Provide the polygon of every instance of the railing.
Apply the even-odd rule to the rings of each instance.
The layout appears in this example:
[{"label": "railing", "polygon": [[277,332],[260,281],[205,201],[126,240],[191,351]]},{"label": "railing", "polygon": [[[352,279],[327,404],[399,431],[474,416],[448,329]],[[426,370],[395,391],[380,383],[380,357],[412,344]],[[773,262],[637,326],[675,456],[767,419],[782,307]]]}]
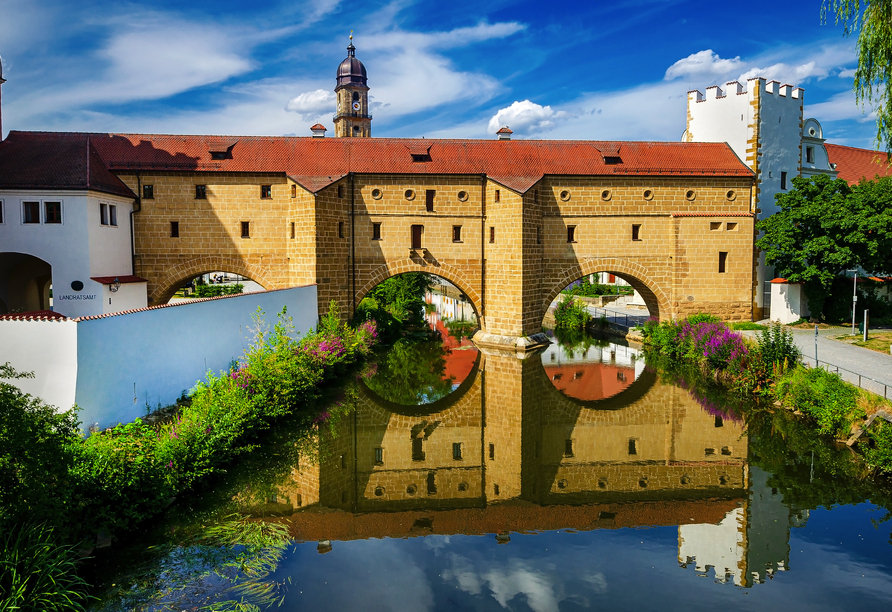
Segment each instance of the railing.
[{"label": "railing", "polygon": [[[802,358],[804,362],[807,360],[814,362],[816,367],[821,367],[830,372],[838,374],[841,378],[852,384],[856,384],[860,388],[872,392],[878,395],[882,394],[884,399],[889,399],[892,395],[889,384],[873,379],[864,375],[830,363],[815,359],[803,354]],[[879,392],[882,387],[882,393]]]},{"label": "railing", "polygon": [[627,313],[622,313],[598,307],[588,306],[589,312],[593,314],[595,318],[599,318],[603,316],[609,322],[629,328],[638,326],[643,324],[650,318],[649,314],[636,315]]},{"label": "railing", "polygon": [[371,120],[373,115],[359,112],[347,111],[345,112],[339,112],[333,116],[333,122],[343,117],[362,118]]}]

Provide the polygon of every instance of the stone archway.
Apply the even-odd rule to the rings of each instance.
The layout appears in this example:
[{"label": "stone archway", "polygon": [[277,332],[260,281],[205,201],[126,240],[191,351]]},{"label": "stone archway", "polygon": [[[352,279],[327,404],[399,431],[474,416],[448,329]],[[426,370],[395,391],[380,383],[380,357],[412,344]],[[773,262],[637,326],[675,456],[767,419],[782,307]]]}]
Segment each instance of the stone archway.
[{"label": "stone archway", "polygon": [[660,287],[653,281],[652,276],[646,268],[638,264],[617,258],[594,258],[585,260],[567,268],[559,275],[557,280],[546,294],[540,312],[542,318],[552,302],[564,288],[572,282],[588,275],[600,272],[606,272],[619,277],[628,282],[641,296],[647,306],[650,316],[658,319],[662,317],[671,315],[670,301]]},{"label": "stone archway", "polygon": [[170,300],[183,283],[202,274],[215,271],[223,271],[244,276],[259,284],[266,290],[276,288],[269,278],[268,270],[264,267],[255,266],[247,263],[242,259],[236,257],[207,255],[183,262],[169,269],[165,275],[154,283],[154,287],[150,286],[149,299],[150,303],[156,305],[165,303]]},{"label": "stone archway", "polygon": [[394,262],[380,266],[372,271],[367,280],[357,292],[354,298],[354,308],[359,305],[362,299],[376,286],[388,278],[408,272],[419,272],[438,276],[444,278],[462,291],[474,307],[482,328],[483,325],[483,315],[482,302],[479,291],[470,284],[459,269],[446,264],[432,264],[422,265],[411,259],[406,259]]},{"label": "stone archway", "polygon": [[52,265],[41,258],[25,253],[15,252],[2,252],[0,256],[0,314],[10,312],[30,312],[50,309],[50,288],[52,284]]}]

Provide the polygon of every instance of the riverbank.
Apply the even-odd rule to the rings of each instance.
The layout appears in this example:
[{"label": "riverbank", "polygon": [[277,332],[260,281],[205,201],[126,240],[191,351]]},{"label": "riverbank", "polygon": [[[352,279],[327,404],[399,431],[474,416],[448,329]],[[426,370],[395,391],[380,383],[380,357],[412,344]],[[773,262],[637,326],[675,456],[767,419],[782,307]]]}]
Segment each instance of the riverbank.
[{"label": "riverbank", "polygon": [[878,472],[892,473],[892,424],[882,419],[869,420],[871,428],[867,428],[869,418],[882,410],[892,413],[892,403],[879,396],[849,384],[837,375],[820,368],[808,368],[801,363],[802,352],[791,332],[779,326],[773,326],[751,339],[731,331],[728,327],[710,315],[697,315],[678,322],[650,322],[642,328],[645,350],[662,356],[671,362],[688,363],[701,369],[730,392],[739,396],[752,398],[790,411],[811,423],[816,436],[823,437],[828,443],[848,441],[856,432],[866,431],[866,435],[858,436],[857,448],[870,468]]}]

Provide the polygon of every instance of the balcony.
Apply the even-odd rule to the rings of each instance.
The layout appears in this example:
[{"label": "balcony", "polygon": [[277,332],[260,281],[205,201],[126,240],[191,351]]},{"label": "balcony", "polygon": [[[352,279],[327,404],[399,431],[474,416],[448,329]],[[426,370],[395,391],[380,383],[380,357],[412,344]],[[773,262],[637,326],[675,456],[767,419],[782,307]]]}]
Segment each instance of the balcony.
[{"label": "balcony", "polygon": [[333,121],[337,121],[338,119],[347,117],[352,118],[367,119],[372,120],[372,115],[359,112],[348,111],[338,113],[333,116]]}]

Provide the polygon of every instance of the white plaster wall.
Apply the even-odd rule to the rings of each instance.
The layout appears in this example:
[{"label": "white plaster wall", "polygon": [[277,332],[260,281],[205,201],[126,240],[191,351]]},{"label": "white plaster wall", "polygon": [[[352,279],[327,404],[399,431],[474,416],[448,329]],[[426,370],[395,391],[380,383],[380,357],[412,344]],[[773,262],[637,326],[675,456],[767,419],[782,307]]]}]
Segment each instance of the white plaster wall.
[{"label": "white plaster wall", "polygon": [[[761,153],[759,183],[761,192],[759,198],[760,220],[780,210],[775,203],[775,194],[792,189],[792,178],[799,176],[803,91],[798,89],[799,97],[794,97],[792,90],[786,95],[782,95],[778,82],[767,83],[761,97],[760,128],[761,139],[760,144]],[[787,172],[787,183],[786,190],[781,190],[781,172]]]},{"label": "white plaster wall", "polygon": [[0,364],[8,362],[19,372],[35,372],[35,378],[4,381],[15,385],[25,392],[40,398],[62,411],[69,409],[75,402],[75,396],[78,367],[77,360],[77,324],[70,320],[43,321],[37,320],[0,320]]},{"label": "white plaster wall", "polygon": [[317,294],[315,285],[276,291],[241,295],[219,300],[187,302],[173,306],[79,322],[77,338],[78,367],[76,401],[83,408],[82,419],[86,425],[98,423],[101,428],[130,421],[145,414],[147,402],[152,409],[174,403],[183,390],[191,389],[207,370],[217,373],[227,368],[231,360],[238,359],[249,345],[253,314],[259,306],[265,313],[265,320],[271,324],[282,307],[286,306],[297,330],[303,334],[317,324]]},{"label": "white plaster wall", "polygon": [[[720,89],[712,88],[707,89],[703,100],[698,102],[695,94],[689,94],[688,111],[691,117],[687,137],[691,142],[727,142],[742,161],[746,161],[747,140],[750,136],[749,127],[752,122],[752,110],[749,92],[737,93],[737,83],[731,83]],[[725,97],[716,97],[721,90]]]},{"label": "white plaster wall", "polygon": [[[130,219],[133,202],[129,199],[90,192],[86,202],[86,211],[89,236],[90,276],[123,276],[132,274]],[[117,205],[117,226],[101,226],[100,203]]]},{"label": "white plaster wall", "polygon": [[770,319],[784,324],[788,324],[809,316],[806,296],[802,290],[802,285],[782,283],[771,283],[771,292]]},{"label": "white plaster wall", "polygon": [[135,309],[147,308],[147,283],[142,282],[140,283],[126,283],[121,285],[117,292],[111,292],[108,285],[100,285],[102,288],[102,301],[103,313],[112,313]]},{"label": "white plaster wall", "polygon": [[708,572],[707,566],[713,566],[715,578],[723,582],[726,574],[733,576],[734,585],[742,586],[744,578],[740,569],[746,553],[744,541],[746,530],[746,514],[744,508],[738,508],[729,512],[718,525],[705,524],[683,525],[679,527],[679,537],[678,559],[679,563],[688,563],[690,559],[695,561],[697,571],[704,574]]}]

